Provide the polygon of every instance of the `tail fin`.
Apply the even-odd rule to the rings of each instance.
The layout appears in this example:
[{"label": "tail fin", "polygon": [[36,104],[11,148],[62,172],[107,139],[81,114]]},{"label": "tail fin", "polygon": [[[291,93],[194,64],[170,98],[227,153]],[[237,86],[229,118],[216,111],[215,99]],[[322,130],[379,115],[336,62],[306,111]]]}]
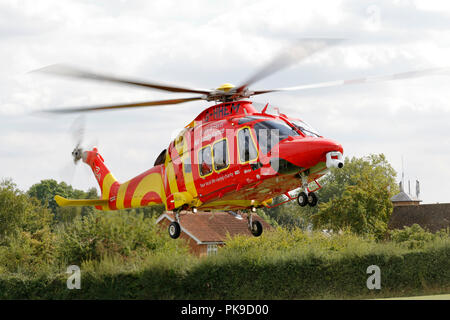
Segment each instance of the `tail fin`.
[{"label": "tail fin", "polygon": [[[120,184],[105,165],[104,160],[98,152],[98,149],[94,147],[92,151],[84,151],[82,157],[83,161],[90,166],[93,172],[100,187],[101,191],[101,199],[105,200],[109,200],[116,195]],[[109,209],[107,204],[106,206],[102,205],[102,209],[107,210]]]}]

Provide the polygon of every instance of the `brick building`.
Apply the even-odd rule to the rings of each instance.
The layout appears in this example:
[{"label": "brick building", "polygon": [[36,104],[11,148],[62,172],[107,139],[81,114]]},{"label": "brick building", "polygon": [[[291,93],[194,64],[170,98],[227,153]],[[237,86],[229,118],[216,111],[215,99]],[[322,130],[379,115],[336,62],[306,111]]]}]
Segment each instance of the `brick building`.
[{"label": "brick building", "polygon": [[450,228],[450,203],[438,204],[409,205],[395,206],[388,225],[388,229],[401,229],[405,226],[411,226],[414,224],[418,224],[423,228],[428,230],[434,232],[447,228]]},{"label": "brick building", "polygon": [[[198,256],[203,256],[217,253],[217,249],[225,244],[228,234],[232,237],[236,235],[247,235],[253,237],[248,228],[247,217],[244,213],[240,219],[226,212],[207,212],[187,213],[180,213],[180,220],[181,232],[180,239],[184,239],[188,244],[192,253]],[[156,223],[160,225],[163,229],[167,229],[171,222],[175,221],[173,212],[165,212],[157,219]],[[271,229],[271,226],[255,213],[252,219],[262,222],[264,233]]]}]

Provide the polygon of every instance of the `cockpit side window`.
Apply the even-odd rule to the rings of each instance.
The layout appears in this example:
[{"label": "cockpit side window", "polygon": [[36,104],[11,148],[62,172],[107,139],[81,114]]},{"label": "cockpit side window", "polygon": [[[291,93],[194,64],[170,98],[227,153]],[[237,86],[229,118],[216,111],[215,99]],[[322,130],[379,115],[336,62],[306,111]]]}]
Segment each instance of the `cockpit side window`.
[{"label": "cockpit side window", "polygon": [[238,131],[238,146],[240,162],[242,163],[246,163],[257,159],[258,155],[258,153],[252,137],[251,135],[250,128],[248,127],[244,127]]},{"label": "cockpit side window", "polygon": [[299,133],[297,132],[291,127],[282,120],[266,120],[254,124],[254,130],[255,130],[259,146],[261,151],[266,154],[271,150],[273,146],[290,136],[299,136]]}]

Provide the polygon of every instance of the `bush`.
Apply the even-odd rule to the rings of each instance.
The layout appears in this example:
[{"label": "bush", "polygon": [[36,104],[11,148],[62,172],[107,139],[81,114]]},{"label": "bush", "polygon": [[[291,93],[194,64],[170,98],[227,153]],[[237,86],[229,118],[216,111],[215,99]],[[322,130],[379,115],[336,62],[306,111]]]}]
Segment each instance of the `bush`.
[{"label": "bush", "polygon": [[[78,299],[263,299],[368,298],[440,293],[450,289],[450,240],[446,237],[429,241],[421,248],[410,249],[395,242],[378,243],[372,240],[359,237],[347,231],[329,235],[319,232],[305,233],[298,229],[290,231],[279,228],[274,231],[265,233],[260,237],[238,237],[228,240],[227,245],[219,250],[217,255],[202,259],[195,258],[182,250],[147,250],[131,257],[125,257],[118,254],[105,255],[97,259],[84,261],[81,265],[82,275],[81,290],[66,290],[67,275],[50,273],[46,277],[0,276],[0,298],[22,298],[27,297],[61,299],[73,298]],[[381,270],[381,290],[369,290],[366,286],[368,275],[366,271],[369,265],[378,265]],[[180,242],[171,240],[170,245]]]},{"label": "bush", "polygon": [[389,232],[390,237],[393,242],[398,243],[410,249],[423,248],[427,244],[434,241],[441,239],[450,238],[449,230],[442,230],[434,234],[424,229],[418,224],[414,224],[410,227],[405,226],[402,230],[393,230]]},{"label": "bush", "polygon": [[55,259],[54,254],[54,242],[55,236],[50,232],[49,228],[44,228],[32,233],[24,231],[20,232],[14,237],[8,237],[6,241],[7,245],[0,246],[0,268],[2,268],[4,272],[15,273],[21,273],[27,275],[39,274],[48,272],[50,271],[57,272],[58,270],[54,268]]},{"label": "bush", "polygon": [[107,212],[105,213],[90,214],[84,217],[78,217],[73,222],[62,227],[57,231],[58,255],[60,260],[70,264],[76,264],[80,265],[82,261],[93,260],[98,260],[104,256],[111,256],[118,255],[124,258],[130,257],[138,254],[143,251],[174,250],[180,250],[178,246],[180,242],[170,241],[168,235],[164,233],[159,234],[154,218],[147,218],[142,214],[136,214],[133,212]]},{"label": "bush", "polygon": [[10,180],[1,180],[0,185],[0,244],[4,243],[6,237],[15,235],[23,230],[33,233],[49,225],[53,219],[52,214],[35,199],[30,198],[26,194],[19,190],[15,184]]}]

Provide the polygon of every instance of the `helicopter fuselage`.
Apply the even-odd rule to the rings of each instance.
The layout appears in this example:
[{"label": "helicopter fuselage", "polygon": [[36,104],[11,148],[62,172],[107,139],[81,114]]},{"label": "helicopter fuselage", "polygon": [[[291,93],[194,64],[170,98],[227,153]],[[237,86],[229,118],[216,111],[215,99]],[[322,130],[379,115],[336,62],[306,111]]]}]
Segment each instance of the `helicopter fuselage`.
[{"label": "helicopter fuselage", "polygon": [[282,114],[274,115],[256,111],[250,101],[234,101],[211,106],[198,115],[170,144],[157,159],[153,168],[122,184],[116,181],[104,164],[96,149],[84,152],[83,161],[90,165],[102,189],[102,199],[108,200],[108,205],[97,206],[98,209],[109,210],[164,204],[167,210],[197,208],[203,210],[217,209],[226,210],[236,210],[270,206],[271,199],[303,186],[307,191],[315,191],[321,188],[317,180],[327,172],[329,168],[342,166],[342,145],[322,137],[298,119],[291,119]]}]

